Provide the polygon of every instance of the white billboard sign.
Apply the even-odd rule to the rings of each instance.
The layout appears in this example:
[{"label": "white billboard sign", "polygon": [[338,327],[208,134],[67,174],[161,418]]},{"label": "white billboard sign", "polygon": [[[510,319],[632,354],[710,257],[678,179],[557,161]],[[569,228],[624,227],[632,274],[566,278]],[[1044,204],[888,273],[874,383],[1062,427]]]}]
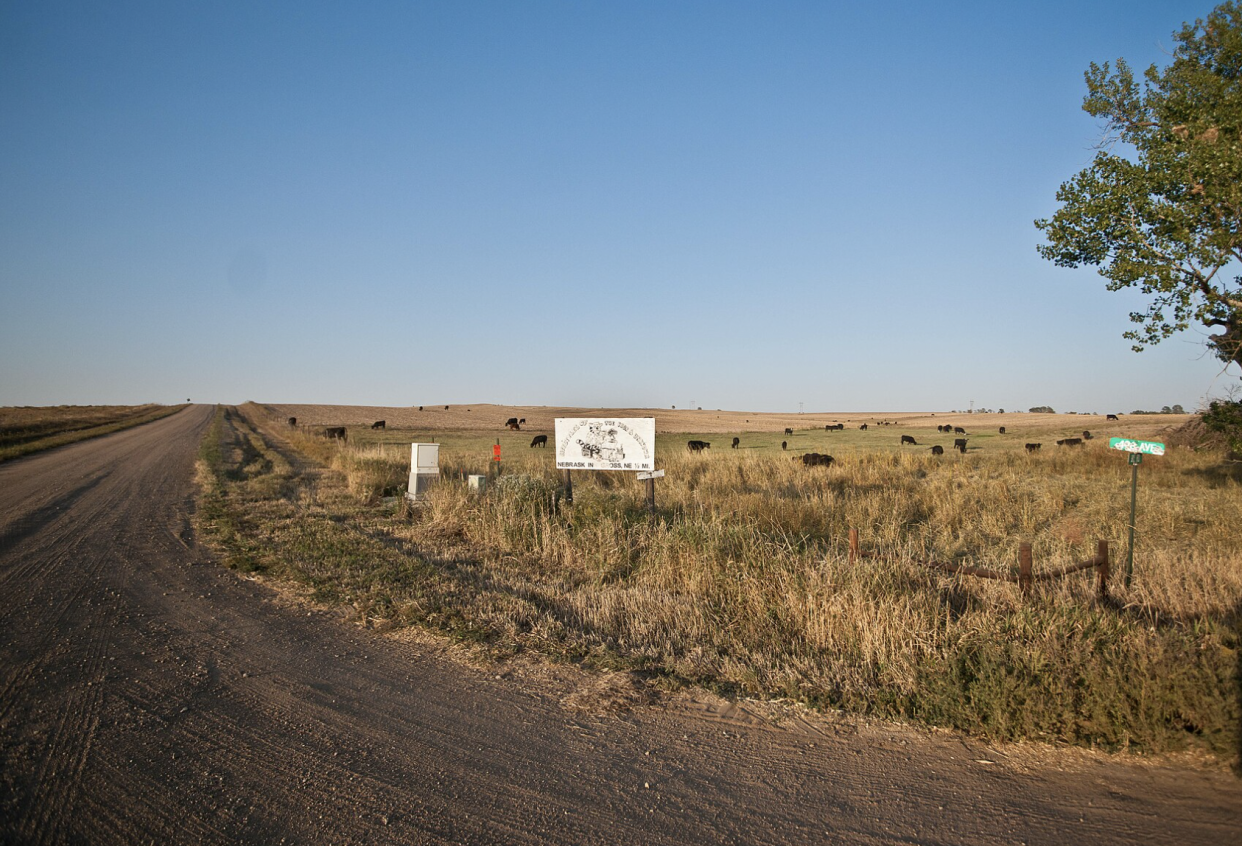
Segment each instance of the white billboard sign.
[{"label": "white billboard sign", "polygon": [[606,419],[602,418],[555,418],[556,465],[558,469],[653,471],[655,455],[655,418]]}]

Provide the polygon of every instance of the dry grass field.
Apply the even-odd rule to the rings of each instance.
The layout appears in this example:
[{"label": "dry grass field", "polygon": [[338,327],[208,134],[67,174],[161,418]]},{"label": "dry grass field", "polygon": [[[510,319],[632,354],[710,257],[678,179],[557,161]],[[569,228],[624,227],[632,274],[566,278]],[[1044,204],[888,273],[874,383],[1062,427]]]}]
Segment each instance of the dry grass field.
[{"label": "dry grass field", "polygon": [[66,406],[44,407],[0,407],[0,461],[95,437],[154,420],[172,413],[184,407],[148,404],[137,406]]},{"label": "dry grass field", "polygon": [[[697,684],[728,694],[770,697],[965,730],[992,739],[1031,739],[1147,751],[1206,750],[1220,760],[1236,759],[1239,741],[1239,628],[1242,617],[1242,473],[1215,453],[1177,446],[1142,463],[1135,577],[1129,589],[1115,576],[1109,602],[1096,601],[1091,572],[1039,584],[1028,598],[1011,584],[951,575],[924,566],[930,560],[1013,571],[1020,542],[1032,544],[1037,573],[1091,557],[1098,539],[1111,543],[1114,573],[1124,567],[1130,472],[1123,454],[1106,449],[1109,435],[1162,439],[1186,417],[1038,415],[764,415],[742,412],[657,412],[657,465],[665,469],[654,519],[645,512],[642,486],[626,474],[577,473],[573,504],[563,501],[551,451],[528,448],[530,433],[551,433],[553,417],[599,414],[595,410],[475,406],[444,410],[249,405],[222,414],[201,462],[204,526],[235,566],[296,584],[321,601],[343,605],[369,626],[418,625],[449,634],[497,655],[524,649],[599,667],[631,669],[667,685]],[[407,481],[410,440],[440,441],[442,481],[421,508],[390,499]],[[968,452],[932,456],[926,445],[953,442],[934,428],[949,423],[968,430]],[[805,451],[830,452],[838,461],[829,468],[805,468],[795,457]],[[851,563],[845,539],[856,527],[870,556]],[[1054,441],[1087,429],[1097,438],[1080,448],[1057,448]],[[493,475],[483,496],[470,493],[464,477],[481,472]],[[349,426],[346,445],[314,434],[323,425]],[[715,442],[707,454],[688,455],[684,440],[697,435]],[[528,419],[520,434],[500,430],[510,415]],[[504,446],[499,475],[489,458],[496,439]],[[899,446],[900,434],[913,434],[920,446]],[[1043,442],[1041,453],[1027,455],[1024,442]],[[822,431],[833,421],[847,424],[844,432]],[[728,449],[728,435],[740,436],[742,449]]]},{"label": "dry grass field", "polygon": [[[1191,415],[1121,415],[1118,422],[1106,421],[1106,415],[1040,414],[1023,413],[985,414],[906,412],[778,413],[712,410],[629,408],[606,410],[609,417],[654,417],[658,434],[779,434],[791,427],[795,432],[821,430],[826,425],[843,423],[848,431],[856,431],[859,425],[868,423],[870,433],[923,431],[934,435],[936,425],[962,426],[972,433],[996,432],[999,426],[1035,442],[1054,433],[1061,438],[1089,430],[1098,436],[1112,434],[1139,437],[1155,436],[1185,423]],[[304,426],[344,426],[366,430],[376,420],[385,420],[389,428],[426,433],[504,432],[504,423],[510,416],[526,420],[522,432],[552,433],[555,418],[601,416],[602,410],[576,407],[510,406],[483,404],[409,407],[273,404],[262,406],[275,420],[293,416]]]}]

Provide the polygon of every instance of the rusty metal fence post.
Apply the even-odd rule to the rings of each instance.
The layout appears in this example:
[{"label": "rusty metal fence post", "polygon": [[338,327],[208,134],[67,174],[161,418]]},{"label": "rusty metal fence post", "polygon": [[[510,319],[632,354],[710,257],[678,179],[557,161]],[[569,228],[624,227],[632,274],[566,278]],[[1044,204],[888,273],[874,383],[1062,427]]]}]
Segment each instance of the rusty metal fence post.
[{"label": "rusty metal fence post", "polygon": [[1023,596],[1029,595],[1032,585],[1032,555],[1030,543],[1021,543],[1019,549],[1019,572],[1018,581],[1021,592]]}]

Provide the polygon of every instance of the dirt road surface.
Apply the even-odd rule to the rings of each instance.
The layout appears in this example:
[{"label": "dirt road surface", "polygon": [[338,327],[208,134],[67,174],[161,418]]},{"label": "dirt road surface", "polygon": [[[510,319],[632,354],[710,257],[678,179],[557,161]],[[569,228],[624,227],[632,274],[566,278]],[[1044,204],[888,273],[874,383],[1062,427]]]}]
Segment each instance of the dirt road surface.
[{"label": "dirt road surface", "polygon": [[1014,747],[994,749],[953,736],[826,718],[791,718],[784,726],[708,697],[648,697],[626,677],[593,678],[569,669],[538,671],[524,665],[472,668],[450,658],[443,647],[386,638],[286,600],[267,587],[219,567],[195,544],[190,525],[193,456],[212,409],[200,406],[135,429],[0,466],[0,843],[492,843],[619,844],[752,843],[1231,843],[1242,835],[1242,786],[1230,772],[1130,764],[1098,754]]}]

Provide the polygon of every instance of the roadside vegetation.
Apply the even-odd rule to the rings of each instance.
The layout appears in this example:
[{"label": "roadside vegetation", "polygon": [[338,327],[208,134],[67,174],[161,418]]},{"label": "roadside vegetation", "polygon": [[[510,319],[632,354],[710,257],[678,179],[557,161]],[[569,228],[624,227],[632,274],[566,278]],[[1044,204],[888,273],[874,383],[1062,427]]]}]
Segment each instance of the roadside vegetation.
[{"label": "roadside vegetation", "polygon": [[[1242,615],[1242,473],[1218,455],[1178,447],[1141,465],[1136,573],[1129,589],[1123,579],[1130,474],[1124,456],[1097,443],[1027,455],[1018,441],[973,439],[966,455],[842,444],[832,468],[807,468],[780,449],[780,435],[750,436],[751,449],[688,455],[684,435],[661,437],[656,460],[668,473],[658,484],[656,516],[646,513],[643,486],[627,474],[575,473],[573,504],[564,501],[551,449],[507,448],[499,477],[489,461],[494,436],[459,434],[441,440],[442,480],[423,505],[412,507],[400,496],[408,475],[410,433],[351,430],[347,445],[286,425],[255,404],[221,411],[200,455],[201,526],[232,566],[295,584],[317,601],[344,607],[363,625],[420,626],[465,641],[498,658],[525,649],[599,668],[632,670],[667,686],[698,685],[729,696],[787,698],[818,707],[955,728],[989,739],[1042,741],[1152,752],[1192,749],[1235,761],[1239,748],[1239,644]],[[1037,586],[1025,599],[1014,585],[949,575],[922,565],[929,560],[1013,571],[1020,542],[1033,544],[1036,572],[1089,559],[1098,539],[1111,542],[1113,571],[1111,602],[1097,602],[1091,571]],[[846,538],[857,527],[866,556],[851,563]],[[468,490],[466,475],[493,473],[482,496]],[[883,433],[895,445],[903,429]]]},{"label": "roadside vegetation", "polygon": [[138,406],[67,406],[45,407],[0,407],[0,461],[6,460],[118,431],[162,418],[183,409],[185,405],[169,406],[147,404]]}]

